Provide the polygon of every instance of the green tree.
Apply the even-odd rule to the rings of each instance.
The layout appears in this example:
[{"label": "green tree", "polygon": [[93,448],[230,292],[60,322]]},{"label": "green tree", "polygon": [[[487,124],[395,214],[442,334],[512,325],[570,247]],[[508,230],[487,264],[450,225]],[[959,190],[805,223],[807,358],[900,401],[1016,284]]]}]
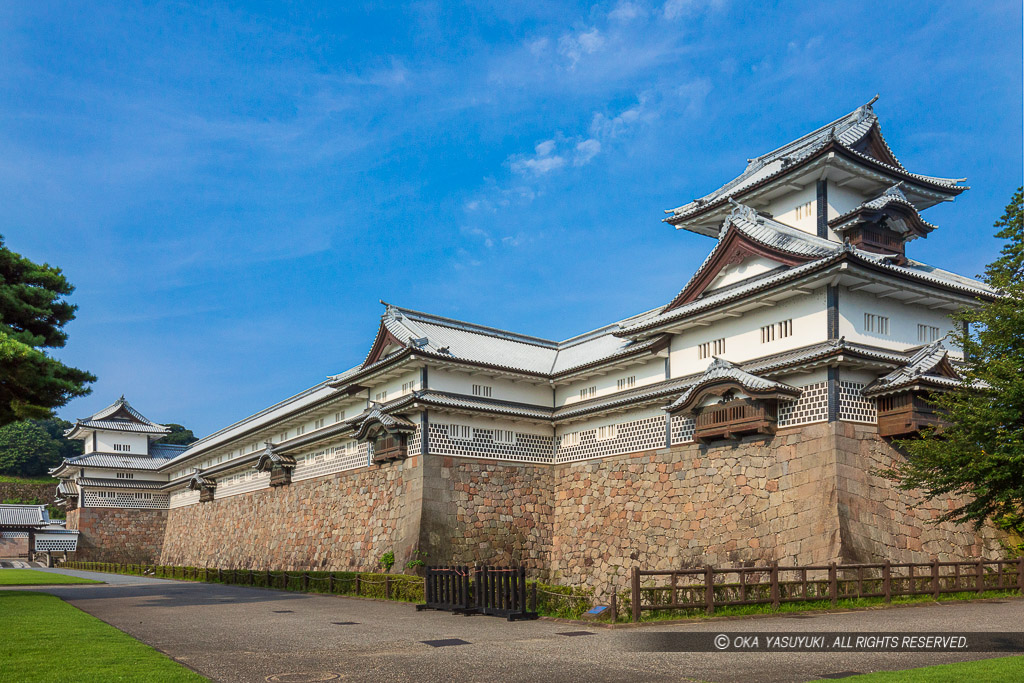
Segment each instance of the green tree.
[{"label": "green tree", "polygon": [[22,421],[0,426],[0,473],[26,477],[45,475],[48,470],[61,462],[61,446],[59,441],[53,438],[39,425],[30,421]]},{"label": "green tree", "polygon": [[157,441],[161,443],[181,445],[188,445],[198,440],[192,431],[179,424],[171,423],[164,424],[172,431]]},{"label": "green tree", "polygon": [[1024,531],[1024,198],[1020,187],[995,226],[1000,229],[995,236],[1006,241],[999,258],[987,267],[984,279],[1004,294],[997,299],[953,316],[966,325],[966,331],[953,334],[954,341],[965,350],[964,382],[957,390],[934,394],[930,400],[944,414],[948,425],[940,431],[928,431],[919,439],[899,441],[908,458],[883,473],[905,490],[921,489],[929,499],[948,494],[960,495],[962,502],[939,519],[973,523],[977,529],[988,520],[1019,535]]},{"label": "green tree", "polygon": [[83,450],[83,441],[67,439],[63,434],[73,426],[72,423],[56,417],[43,420],[34,420],[33,422],[41,427],[54,439],[58,442],[62,459],[67,458],[71,458],[82,454]]},{"label": "green tree", "polygon": [[68,339],[63,327],[73,319],[77,308],[65,299],[74,289],[58,268],[45,264],[37,264],[5,247],[0,236],[0,426],[24,419],[44,419],[50,417],[53,409],[65,405],[70,399],[88,394],[90,390],[86,385],[96,380],[93,375],[85,371],[67,366],[48,355],[46,350],[63,347]]}]

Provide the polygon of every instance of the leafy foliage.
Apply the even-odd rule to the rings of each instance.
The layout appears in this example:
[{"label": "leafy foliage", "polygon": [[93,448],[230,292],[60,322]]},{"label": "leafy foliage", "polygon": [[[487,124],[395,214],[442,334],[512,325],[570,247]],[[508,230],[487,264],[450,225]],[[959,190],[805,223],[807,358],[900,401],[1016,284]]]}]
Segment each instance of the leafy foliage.
[{"label": "leafy foliage", "polygon": [[165,426],[171,429],[170,433],[159,439],[158,442],[162,443],[180,445],[188,445],[198,440],[195,436],[192,430],[186,428],[180,424],[172,423],[166,423]]},{"label": "leafy foliage", "polygon": [[45,264],[37,264],[5,247],[0,236],[0,425],[31,418],[42,419],[50,417],[53,409],[64,405],[72,398],[88,394],[90,390],[86,385],[96,380],[89,372],[67,366],[48,355],[44,349],[59,348],[66,344],[67,334],[62,328],[73,319],[77,307],[69,303],[65,299],[74,289],[59,269]]},{"label": "leafy foliage", "polygon": [[0,428],[0,473],[27,476],[38,476],[46,473],[48,469],[57,465],[61,460],[61,448],[59,442],[53,438],[37,423],[29,421],[14,422]]},{"label": "leafy foliage", "polygon": [[898,441],[908,458],[883,473],[905,490],[922,489],[929,499],[948,494],[961,495],[960,503],[939,519],[973,523],[977,529],[988,520],[1018,533],[1024,532],[1024,197],[1018,188],[1001,219],[995,223],[998,237],[1006,241],[999,258],[987,267],[984,279],[1004,295],[972,310],[961,311],[953,317],[964,324],[965,331],[953,334],[953,341],[964,349],[967,362],[962,386],[956,390],[932,395],[931,402],[943,413],[948,424],[942,431],[929,430],[919,439]]},{"label": "leafy foliage", "polygon": [[24,477],[36,477],[45,475],[49,469],[57,465],[65,458],[73,457],[82,453],[82,442],[66,439],[62,433],[71,426],[68,422],[55,418],[43,420],[30,420],[11,423],[0,427],[0,474]]}]

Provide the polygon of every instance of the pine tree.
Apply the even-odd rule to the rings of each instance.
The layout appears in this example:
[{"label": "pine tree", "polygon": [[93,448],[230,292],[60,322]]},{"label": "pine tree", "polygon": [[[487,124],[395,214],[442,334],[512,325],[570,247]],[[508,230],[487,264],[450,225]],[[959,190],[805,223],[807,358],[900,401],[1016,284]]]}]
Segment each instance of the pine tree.
[{"label": "pine tree", "polygon": [[90,393],[87,383],[95,381],[95,376],[85,371],[67,366],[47,354],[47,349],[60,348],[66,344],[67,334],[62,328],[73,319],[77,308],[65,299],[74,289],[58,268],[45,264],[37,264],[5,247],[0,236],[0,426],[23,419],[51,417],[53,409],[65,405],[70,399]]},{"label": "pine tree", "polygon": [[965,380],[957,390],[934,394],[929,401],[944,414],[945,428],[924,433],[921,438],[897,442],[908,458],[883,473],[905,490],[921,489],[929,499],[948,494],[958,495],[961,502],[940,519],[972,523],[977,529],[988,520],[1019,535],[1024,531],[1024,198],[1019,187],[999,222],[996,236],[1006,241],[999,258],[987,267],[984,279],[1002,293],[999,298],[953,316],[964,324],[965,331],[953,335],[954,341],[965,350],[966,365],[961,372]]}]

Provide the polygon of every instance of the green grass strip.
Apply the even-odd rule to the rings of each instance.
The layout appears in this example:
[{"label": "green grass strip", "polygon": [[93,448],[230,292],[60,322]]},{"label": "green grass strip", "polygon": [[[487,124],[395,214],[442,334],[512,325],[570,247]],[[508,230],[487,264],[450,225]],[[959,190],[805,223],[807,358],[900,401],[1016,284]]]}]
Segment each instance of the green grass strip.
[{"label": "green grass strip", "polygon": [[0,586],[24,586],[47,585],[86,584],[100,584],[104,582],[61,574],[39,571],[31,569],[0,569]]},{"label": "green grass strip", "polygon": [[188,681],[195,682],[207,680],[143,643],[49,594],[18,591],[0,591],[0,678],[0,682],[84,682],[108,683],[122,681],[169,682]]},{"label": "green grass strip", "polygon": [[939,665],[902,671],[880,672],[844,678],[844,681],[860,683],[959,683],[970,680],[974,683],[1016,681],[1024,679],[1024,656],[1012,656],[959,663]]}]

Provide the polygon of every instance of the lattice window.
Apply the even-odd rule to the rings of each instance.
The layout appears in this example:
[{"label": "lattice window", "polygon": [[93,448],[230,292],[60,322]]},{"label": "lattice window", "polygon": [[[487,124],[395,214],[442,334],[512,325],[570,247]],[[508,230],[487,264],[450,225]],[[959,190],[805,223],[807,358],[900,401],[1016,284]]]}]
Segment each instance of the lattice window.
[{"label": "lattice window", "polygon": [[889,317],[870,313],[864,313],[864,332],[885,336],[889,336],[890,325],[890,321]]},{"label": "lattice window", "polygon": [[445,425],[429,425],[429,450],[431,454],[537,463],[553,463],[553,437],[515,432],[515,443],[505,443],[494,439],[495,430],[476,427],[472,427],[472,440],[451,439]]},{"label": "lattice window", "polygon": [[447,434],[448,438],[455,440],[472,441],[474,438],[474,429],[472,426],[459,424],[449,424],[447,427]]},{"label": "lattice window", "polygon": [[828,401],[827,382],[819,382],[802,387],[802,395],[795,401],[780,401],[778,411],[778,427],[798,425],[821,421],[828,421]]},{"label": "lattice window", "polygon": [[482,397],[492,397],[492,387],[487,385],[473,384],[472,387],[472,395]]},{"label": "lattice window", "polygon": [[134,473],[122,472],[116,472],[116,478],[121,479],[134,479]]},{"label": "lattice window", "polygon": [[671,421],[671,441],[672,445],[692,442],[695,430],[695,419],[679,415],[673,415]]},{"label": "lattice window", "polygon": [[877,410],[874,401],[866,398],[861,394],[865,384],[840,380],[838,419],[846,421],[873,423],[877,423]]},{"label": "lattice window", "polygon": [[35,550],[42,552],[74,552],[77,548],[77,535],[68,535],[68,538],[55,539],[35,538]]},{"label": "lattice window", "polygon": [[635,387],[636,380],[636,376],[634,375],[623,378],[617,379],[617,390],[621,391]]},{"label": "lattice window", "polygon": [[724,354],[725,350],[725,339],[723,338],[718,339],[703,343],[698,346],[698,359],[705,359],[714,356],[718,356]]},{"label": "lattice window", "polygon": [[644,418],[616,425],[616,437],[598,441],[598,428],[578,431],[579,441],[577,445],[559,448],[555,462],[562,463],[656,449],[665,447],[665,414],[652,417]]},{"label": "lattice window", "polygon": [[92,491],[86,490],[84,494],[83,503],[84,507],[107,507],[137,509],[167,509],[169,504],[169,495],[161,493],[147,493],[148,497],[137,497],[136,492],[110,491]]},{"label": "lattice window", "polygon": [[924,324],[917,324],[918,337],[918,341],[924,343],[931,343],[939,338],[940,329],[937,327]]},{"label": "lattice window", "polygon": [[292,474],[292,481],[304,480],[366,466],[368,459],[368,444],[360,444],[353,440],[340,443],[336,443],[296,456],[296,466]]}]

